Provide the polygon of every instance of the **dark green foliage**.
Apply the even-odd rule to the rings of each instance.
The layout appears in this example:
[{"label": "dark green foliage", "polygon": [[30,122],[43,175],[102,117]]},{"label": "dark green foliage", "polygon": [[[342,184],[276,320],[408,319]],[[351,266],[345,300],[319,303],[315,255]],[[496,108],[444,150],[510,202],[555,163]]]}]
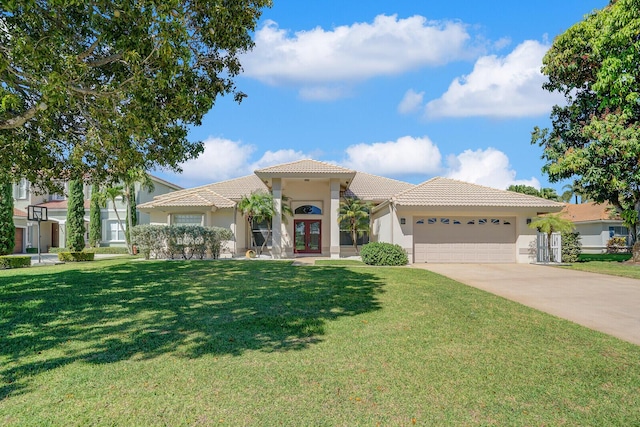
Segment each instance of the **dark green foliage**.
[{"label": "dark green foliage", "polygon": [[128,223],[125,232],[127,242],[131,242],[130,231],[133,227],[137,225],[138,220],[137,211],[137,207],[135,195],[135,183],[131,183],[127,185],[128,189],[126,193],[125,193],[128,200],[127,204],[129,209],[129,214],[127,218]]},{"label": "dark green foliage", "polygon": [[578,232],[564,231],[561,236],[562,252],[562,261],[564,262],[571,263],[578,262],[581,253],[581,249],[582,245],[580,241],[580,235]]},{"label": "dark green foliage", "polygon": [[589,262],[593,261],[608,262],[621,262],[628,261],[631,257],[631,253],[621,254],[583,254],[585,253],[579,255],[579,262]]},{"label": "dark green foliage", "polygon": [[94,252],[58,252],[58,257],[59,261],[68,262],[93,261],[95,256]]},{"label": "dark green foliage", "polygon": [[69,191],[67,215],[66,230],[66,248],[73,252],[81,252],[85,246],[84,233],[85,235],[84,214],[85,214],[83,184],[81,180],[71,180],[69,183]]},{"label": "dark green foliage", "polygon": [[146,259],[155,258],[167,258],[174,259],[178,257],[185,259],[190,259],[194,257],[198,259],[203,259],[209,254],[213,259],[217,259],[224,248],[225,242],[234,238],[231,230],[219,227],[209,227],[182,225],[178,226],[170,225],[144,225],[133,227],[132,232],[133,242],[139,249]]},{"label": "dark green foliage", "polygon": [[387,266],[400,266],[408,264],[408,257],[406,252],[403,248],[396,244],[385,243],[381,242],[372,242],[361,247],[360,254],[363,262],[370,265]]},{"label": "dark green foliage", "polygon": [[31,254],[37,254],[38,252],[38,248],[36,247],[28,247],[30,248],[26,248],[26,253]]},{"label": "dark green foliage", "polygon": [[0,256],[0,269],[5,269],[25,267],[29,267],[31,264],[31,257],[27,256]]},{"label": "dark green foliage", "polygon": [[101,202],[99,194],[99,188],[97,185],[92,185],[90,212],[89,235],[89,247],[97,247],[100,245],[100,241],[102,237],[101,216]]},{"label": "dark green foliage", "polygon": [[5,255],[13,253],[15,242],[15,226],[13,220],[13,189],[11,183],[6,183],[1,185],[0,192],[0,255]]}]

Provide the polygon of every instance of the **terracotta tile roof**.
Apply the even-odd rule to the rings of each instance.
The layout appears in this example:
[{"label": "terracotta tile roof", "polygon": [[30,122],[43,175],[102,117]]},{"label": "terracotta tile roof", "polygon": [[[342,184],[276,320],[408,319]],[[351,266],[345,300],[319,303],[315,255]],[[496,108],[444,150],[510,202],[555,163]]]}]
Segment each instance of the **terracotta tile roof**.
[{"label": "terracotta tile roof", "polygon": [[590,202],[589,203],[577,204],[566,204],[560,214],[573,222],[582,222],[606,220],[620,220],[619,216],[615,211],[612,205],[607,203],[601,204],[597,204]]},{"label": "terracotta tile roof", "polygon": [[258,175],[305,174],[324,174],[328,175],[335,174],[355,174],[356,171],[339,166],[327,163],[309,159],[306,159],[297,161],[273,166],[257,170],[254,172]]},{"label": "terracotta tile roof", "polygon": [[394,199],[397,204],[403,206],[448,206],[511,207],[547,208],[558,212],[564,204],[544,199],[519,193],[497,189],[446,178],[436,177],[396,195]]},{"label": "terracotta tile roof", "polygon": [[28,215],[27,212],[25,212],[14,207],[13,210],[13,216],[16,217],[25,217],[25,219]]},{"label": "terracotta tile roof", "polygon": [[373,201],[383,201],[389,199],[394,195],[414,187],[416,185],[396,180],[361,172],[357,172],[345,193],[346,196],[359,198],[364,200]]},{"label": "terracotta tile roof", "polygon": [[[47,209],[52,210],[64,210],[68,209],[68,201],[66,198],[65,200],[51,201],[43,203],[38,204],[38,206],[47,207]],[[90,200],[84,200],[84,208],[86,209],[90,209]]]}]

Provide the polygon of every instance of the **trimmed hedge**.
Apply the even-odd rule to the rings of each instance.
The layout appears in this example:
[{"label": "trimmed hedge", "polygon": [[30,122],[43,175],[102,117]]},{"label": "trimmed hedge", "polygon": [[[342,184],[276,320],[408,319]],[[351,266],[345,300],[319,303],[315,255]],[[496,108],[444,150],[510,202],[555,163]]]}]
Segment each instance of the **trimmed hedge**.
[{"label": "trimmed hedge", "polygon": [[92,248],[86,248],[82,251],[88,253],[103,254],[127,254],[129,253],[127,248],[125,247],[94,247]]},{"label": "trimmed hedge", "polygon": [[95,254],[91,252],[58,252],[58,257],[59,261],[68,262],[93,261]]},{"label": "trimmed hedge", "polygon": [[9,269],[14,268],[29,267],[31,264],[31,256],[0,256],[0,269]]},{"label": "trimmed hedge", "polygon": [[209,227],[186,225],[140,225],[132,228],[132,240],[146,259],[155,258],[166,258],[173,259],[177,258],[188,259],[194,258],[203,259],[208,256],[216,260],[224,248],[227,241],[234,239],[234,235],[229,229],[218,227]]},{"label": "trimmed hedge", "polygon": [[361,247],[360,254],[363,262],[369,265],[384,266],[400,266],[408,264],[408,256],[405,250],[397,244],[393,244],[380,242],[372,242]]}]

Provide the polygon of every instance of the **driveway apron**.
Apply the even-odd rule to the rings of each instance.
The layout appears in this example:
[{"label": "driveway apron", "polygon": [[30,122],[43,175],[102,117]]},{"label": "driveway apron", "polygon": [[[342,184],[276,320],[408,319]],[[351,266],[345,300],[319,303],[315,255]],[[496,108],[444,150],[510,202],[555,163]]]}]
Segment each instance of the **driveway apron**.
[{"label": "driveway apron", "polygon": [[467,285],[475,287],[582,325],[611,335],[640,346],[640,280],[577,271],[540,265],[522,264],[428,264],[414,264],[413,268],[422,268],[448,277]]}]

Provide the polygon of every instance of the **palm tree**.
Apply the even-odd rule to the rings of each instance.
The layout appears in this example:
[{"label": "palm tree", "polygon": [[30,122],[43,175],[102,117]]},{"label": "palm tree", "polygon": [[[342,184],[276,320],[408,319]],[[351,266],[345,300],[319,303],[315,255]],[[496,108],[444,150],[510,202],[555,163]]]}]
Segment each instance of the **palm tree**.
[{"label": "palm tree", "polygon": [[535,229],[546,234],[547,236],[547,248],[549,256],[549,262],[554,262],[553,255],[551,249],[551,237],[554,232],[558,232],[560,233],[573,231],[575,227],[572,221],[560,216],[560,214],[547,214],[540,217],[536,217],[529,225],[530,228]]},{"label": "palm tree", "polygon": [[358,237],[369,231],[370,225],[369,215],[372,205],[357,198],[353,197],[345,197],[340,203],[340,207],[338,221],[340,228],[349,231],[352,239],[353,245],[357,253],[359,253],[357,242]]},{"label": "palm tree", "polygon": [[112,202],[113,209],[116,216],[117,220],[120,230],[125,238],[126,244],[129,251],[131,254],[131,249],[127,238],[127,234],[124,227],[123,222],[119,214],[116,203],[116,199],[119,197],[125,198],[125,193],[123,185],[113,185],[105,188],[101,191],[95,195],[101,207],[106,207],[108,201]]},{"label": "palm tree", "polygon": [[556,190],[552,188],[541,188],[539,192],[539,197],[546,199],[555,201],[559,201],[561,199],[560,198],[556,192]]},{"label": "palm tree", "polygon": [[[272,193],[261,191],[255,191],[241,199],[238,204],[238,208],[246,218],[249,230],[252,230],[254,222],[259,223],[266,222],[267,228],[267,235],[260,249],[261,254],[271,234],[272,221],[275,214],[274,201]],[[293,212],[287,203],[281,203],[281,213],[283,222],[287,224],[287,216],[293,216]],[[252,231],[250,232],[251,240],[250,245],[257,250],[257,245]],[[287,202],[290,198],[283,196],[281,201]]]}]

